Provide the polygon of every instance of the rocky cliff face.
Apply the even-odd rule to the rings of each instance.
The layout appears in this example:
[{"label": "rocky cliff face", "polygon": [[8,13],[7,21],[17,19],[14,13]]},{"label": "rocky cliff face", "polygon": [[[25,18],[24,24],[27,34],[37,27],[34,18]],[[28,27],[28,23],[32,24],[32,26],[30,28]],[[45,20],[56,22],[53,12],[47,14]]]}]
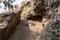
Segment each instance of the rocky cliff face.
[{"label": "rocky cliff face", "polygon": [[34,3],[34,10],[33,8],[34,14],[40,15],[39,14],[42,16],[46,15],[46,9],[47,5],[45,0],[35,0],[33,1]]}]

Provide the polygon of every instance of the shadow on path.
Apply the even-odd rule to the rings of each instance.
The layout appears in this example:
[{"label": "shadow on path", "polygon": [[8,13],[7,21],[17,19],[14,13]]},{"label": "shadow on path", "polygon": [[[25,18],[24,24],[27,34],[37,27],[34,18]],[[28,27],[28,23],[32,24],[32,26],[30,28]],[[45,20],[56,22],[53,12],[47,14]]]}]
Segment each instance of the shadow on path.
[{"label": "shadow on path", "polygon": [[36,37],[34,32],[30,31],[27,21],[24,21],[22,20],[15,30],[14,34],[8,39],[11,40],[36,40]]}]

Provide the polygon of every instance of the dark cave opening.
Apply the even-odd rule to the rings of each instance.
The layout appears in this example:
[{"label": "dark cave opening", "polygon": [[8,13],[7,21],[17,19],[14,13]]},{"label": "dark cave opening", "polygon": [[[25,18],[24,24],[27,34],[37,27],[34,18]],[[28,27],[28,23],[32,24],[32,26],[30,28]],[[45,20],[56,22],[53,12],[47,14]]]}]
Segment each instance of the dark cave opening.
[{"label": "dark cave opening", "polygon": [[35,15],[37,16],[32,16],[26,19],[29,19],[27,20],[39,21],[41,22],[43,18],[43,16]]}]

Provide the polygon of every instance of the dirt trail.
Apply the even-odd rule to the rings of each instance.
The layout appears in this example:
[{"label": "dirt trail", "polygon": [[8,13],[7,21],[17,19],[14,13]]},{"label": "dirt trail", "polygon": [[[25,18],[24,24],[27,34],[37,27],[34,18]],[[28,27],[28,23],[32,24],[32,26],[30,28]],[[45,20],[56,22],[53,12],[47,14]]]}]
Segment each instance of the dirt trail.
[{"label": "dirt trail", "polygon": [[[40,40],[42,34],[44,29],[42,28],[44,28],[41,23],[41,22],[29,20],[30,21],[24,20],[23,19],[17,27],[16,30],[9,40]],[[46,24],[46,23],[45,22],[45,24]]]}]

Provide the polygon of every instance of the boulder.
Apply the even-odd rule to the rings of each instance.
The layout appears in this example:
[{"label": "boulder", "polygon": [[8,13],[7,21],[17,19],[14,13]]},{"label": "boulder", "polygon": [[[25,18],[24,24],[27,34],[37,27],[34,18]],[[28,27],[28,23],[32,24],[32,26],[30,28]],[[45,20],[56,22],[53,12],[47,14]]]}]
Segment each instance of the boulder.
[{"label": "boulder", "polygon": [[[20,21],[20,17],[21,11],[17,12],[16,14],[14,13],[11,14],[13,15],[7,16],[5,15],[3,20],[0,24],[0,40],[7,40],[10,34],[13,30],[18,24]],[[9,17],[9,21],[8,19]],[[8,18],[7,19],[7,17],[8,17]]]}]

